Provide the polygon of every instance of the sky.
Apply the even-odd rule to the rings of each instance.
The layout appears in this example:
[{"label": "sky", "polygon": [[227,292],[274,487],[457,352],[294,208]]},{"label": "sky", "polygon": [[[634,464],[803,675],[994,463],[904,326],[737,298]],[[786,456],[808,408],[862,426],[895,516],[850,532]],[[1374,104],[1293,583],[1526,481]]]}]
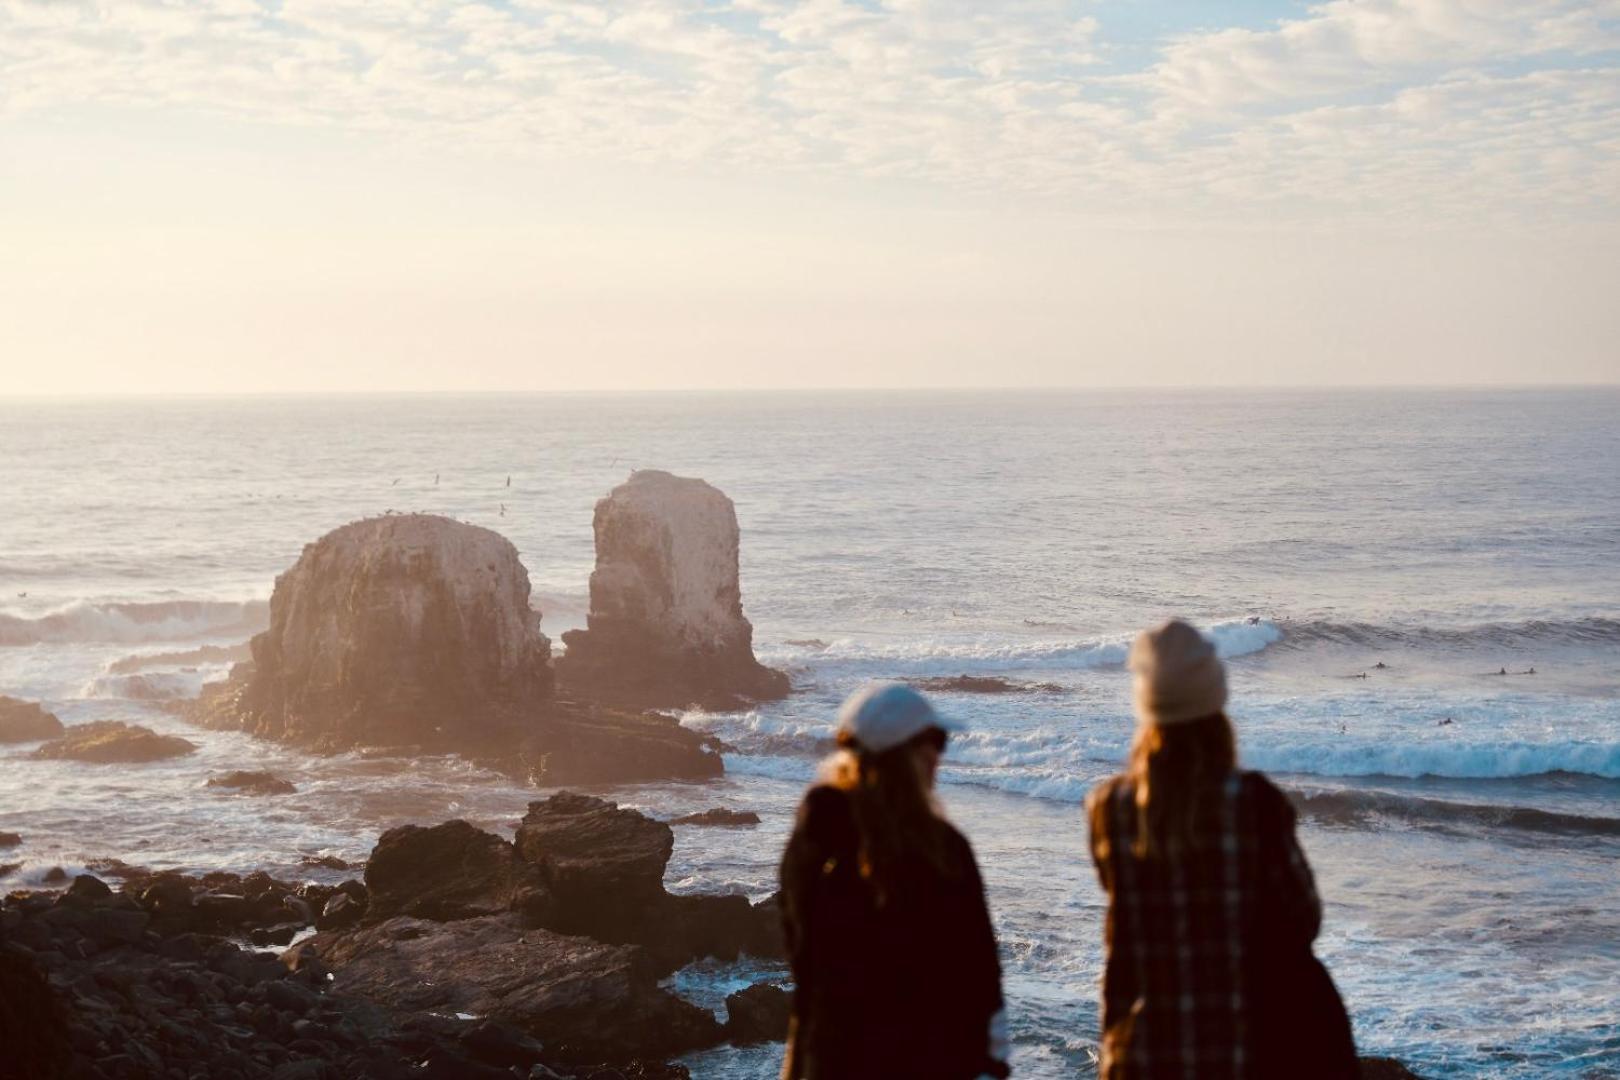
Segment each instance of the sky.
[{"label": "sky", "polygon": [[1331,0],[1325,3],[1116,0],[505,0],[0,0],[0,394],[641,390],[705,388],[1501,384],[1620,383],[1620,2],[1611,0]]}]

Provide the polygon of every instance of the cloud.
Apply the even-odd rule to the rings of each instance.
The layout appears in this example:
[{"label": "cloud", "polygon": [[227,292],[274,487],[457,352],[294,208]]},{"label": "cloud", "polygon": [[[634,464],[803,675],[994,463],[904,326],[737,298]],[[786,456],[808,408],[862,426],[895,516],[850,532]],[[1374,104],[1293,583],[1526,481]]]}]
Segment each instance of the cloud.
[{"label": "cloud", "polygon": [[1220,28],[1174,36],[1136,73],[1114,69],[1108,6],[1071,0],[1012,0],[992,6],[961,0],[736,0],[452,1],[444,0],[121,0],[116,4],[50,0],[0,0],[0,126],[59,109],[183,110],[259,123],[316,126],[385,136],[439,149],[462,147],[541,158],[891,178],[1047,201],[1097,212],[1268,214],[1290,211],[1422,216],[1521,211],[1614,214],[1620,121],[1620,2],[1614,0],[1332,0],[1266,29]]}]

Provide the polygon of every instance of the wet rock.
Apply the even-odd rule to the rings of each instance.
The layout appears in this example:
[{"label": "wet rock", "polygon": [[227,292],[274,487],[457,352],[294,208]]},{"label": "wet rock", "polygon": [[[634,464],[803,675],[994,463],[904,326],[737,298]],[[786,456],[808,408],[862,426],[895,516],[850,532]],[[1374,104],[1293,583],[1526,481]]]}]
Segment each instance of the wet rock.
[{"label": "wet rock", "polygon": [[734,1043],[743,1044],[786,1040],[791,1009],[791,995],[781,987],[767,983],[760,983],[728,995],[726,1002],[728,1017],[725,1030],[728,1038]]},{"label": "wet rock", "polygon": [[367,907],[347,893],[337,892],[328,899],[316,921],[317,928],[323,930],[344,928],[358,923],[365,915]]},{"label": "wet rock", "polygon": [[543,868],[557,906],[552,927],[568,933],[584,933],[608,941],[635,941],[649,911],[666,898],[662,875],[673,849],[673,833],[668,825],[602,799],[565,792],[531,804],[516,834],[516,847],[526,861]]},{"label": "wet rock", "polygon": [[769,905],[752,905],[742,896],[670,896],[663,886],[663,875],[673,848],[673,831],[669,825],[602,799],[565,792],[531,804],[516,834],[519,855],[542,869],[555,902],[546,926],[567,933],[587,934],[603,941],[646,945],[654,964],[666,972],[702,955],[730,959],[745,951],[762,956],[782,956],[779,910]]},{"label": "wet rock", "polygon": [[362,868],[348,862],[338,857],[329,855],[319,856],[306,856],[301,857],[300,861],[301,865],[308,868],[329,869],[339,871]]},{"label": "wet rock", "polygon": [[412,1013],[468,1014],[515,1027],[540,1041],[563,1059],[621,1061],[632,1058],[674,1055],[718,1043],[721,1031],[712,1014],[658,987],[656,973],[637,947],[612,945],[544,930],[525,930],[517,916],[500,915],[444,923],[400,917],[343,934],[319,935],[314,941],[336,973],[333,989]]},{"label": "wet rock", "polygon": [[43,972],[32,958],[17,950],[0,947],[0,1048],[0,1078],[46,1078],[64,1076],[73,1052],[66,1012]]},{"label": "wet rock", "polygon": [[927,677],[907,680],[915,688],[929,692],[946,692],[984,694],[1044,693],[1062,693],[1066,688],[1052,683],[1024,683],[997,676],[964,675]]},{"label": "wet rock", "polygon": [[49,868],[42,877],[42,881],[46,884],[58,884],[68,881],[68,874],[61,866]]},{"label": "wet rock", "polygon": [[[705,780],[723,775],[724,767],[718,740],[683,727],[675,718],[655,713],[631,711],[579,700],[561,700],[553,704],[543,723],[537,725],[519,752],[519,772],[539,786],[634,783],[666,779]],[[499,762],[488,763],[497,768],[505,767]]]},{"label": "wet rock", "polygon": [[92,902],[112,897],[112,891],[104,882],[91,875],[77,875],[62,897],[64,901]]},{"label": "wet rock", "polygon": [[38,704],[0,695],[0,744],[39,741],[58,738],[64,733],[64,727],[55,715],[45,710]]},{"label": "wet rock", "polygon": [[558,677],[566,685],[596,699],[657,708],[693,705],[730,709],[748,701],[782,698],[790,691],[787,676],[759,664],[752,653],[752,627],[742,613],[738,568],[739,531],[733,502],[708,483],[655,470],[639,470],[595,506],[596,566],[590,578],[590,609],[586,628],[565,633],[566,652],[557,665]]},{"label": "wet rock", "polygon": [[701,812],[677,817],[670,820],[670,825],[682,825],[712,827],[745,827],[759,824],[761,820],[757,813],[750,811],[737,811],[724,808],[714,808]]},{"label": "wet rock", "polygon": [[68,727],[63,736],[45,744],[34,752],[35,757],[43,759],[58,759],[97,763],[143,763],[173,758],[193,753],[197,749],[194,743],[180,737],[161,735],[143,726],[114,721],[99,721]]},{"label": "wet rock", "polygon": [[1363,1057],[1359,1059],[1361,1080],[1421,1080],[1400,1062],[1392,1058],[1384,1057]]},{"label": "wet rock", "polygon": [[513,844],[458,819],[429,828],[409,824],[384,832],[366,863],[365,879],[371,899],[367,919],[374,922],[401,915],[441,921],[496,914],[510,910],[526,910],[539,921],[550,898],[546,883],[538,868],[520,857]]},{"label": "wet rock", "polygon": [[243,729],[259,736],[333,751],[364,745],[470,750],[508,742],[531,726],[533,706],[550,692],[549,646],[530,603],[529,577],[511,543],[494,532],[433,515],[409,514],[365,519],[339,528],[306,547],[297,563],[277,579],[270,606],[270,627],[252,640],[253,663],[238,666],[228,683],[211,691],[192,713],[211,726]]},{"label": "wet rock", "polygon": [[0,832],[0,850],[21,846],[22,838],[18,833],[12,832]]},{"label": "wet rock", "polygon": [[247,795],[278,795],[295,793],[297,789],[292,783],[264,771],[234,771],[229,773],[209,779],[206,786],[210,788],[224,789]]}]

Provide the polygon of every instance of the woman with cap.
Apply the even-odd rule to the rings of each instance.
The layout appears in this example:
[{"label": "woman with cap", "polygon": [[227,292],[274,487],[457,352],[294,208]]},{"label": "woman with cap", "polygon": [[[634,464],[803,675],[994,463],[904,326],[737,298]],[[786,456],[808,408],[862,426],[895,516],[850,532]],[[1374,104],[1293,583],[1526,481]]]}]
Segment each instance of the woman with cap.
[{"label": "woman with cap", "polygon": [[1138,723],[1126,772],[1102,783],[1088,798],[1091,852],[1108,901],[1102,997],[1100,1076],[1105,1080],[1156,1078],[1356,1077],[1357,1067],[1348,1019],[1331,980],[1310,951],[1322,917],[1312,873],[1295,838],[1295,814],[1282,793],[1260,773],[1237,770],[1234,731],[1225,713],[1227,689],[1224,669],[1211,644],[1186,622],[1174,621],[1138,637],[1129,655]]},{"label": "woman with cap", "polygon": [[997,950],[978,869],[968,841],[942,817],[933,795],[935,771],[955,724],[940,716],[920,693],[902,684],[873,684],[854,694],[841,709],[837,737],[839,749],[823,763],[820,776],[804,797],[781,867],[783,921],[795,986],[788,1048],[782,1074],[785,1080],[967,1080],[1008,1075]]}]

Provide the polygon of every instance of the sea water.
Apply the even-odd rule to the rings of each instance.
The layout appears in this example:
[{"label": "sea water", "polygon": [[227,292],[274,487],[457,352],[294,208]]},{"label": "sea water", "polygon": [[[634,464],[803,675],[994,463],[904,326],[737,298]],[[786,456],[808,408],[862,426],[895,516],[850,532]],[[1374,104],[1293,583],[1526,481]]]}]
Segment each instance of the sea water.
[{"label": "sea water", "polygon": [[[584,620],[593,502],[636,467],[704,477],[735,499],[742,528],[743,596],[761,658],[792,673],[793,696],[751,711],[682,717],[730,744],[723,781],[610,788],[609,797],[662,817],[718,805],[758,811],[764,823],[746,831],[678,827],[670,888],[768,895],[796,801],[828,746],[837,701],[866,678],[997,675],[1021,688],[1003,695],[939,694],[938,704],[970,727],[947,751],[942,800],[979,855],[1002,949],[1018,1076],[1063,1078],[1084,1070],[1095,1052],[1103,901],[1088,862],[1081,804],[1088,787],[1121,765],[1132,729],[1123,659],[1131,633],[1172,613],[1198,621],[1228,658],[1242,758],[1299,794],[1302,838],[1327,904],[1319,950],[1347,999],[1362,1052],[1396,1054],[1425,1076],[1620,1076],[1620,390],[956,393],[0,401],[0,693],[42,701],[68,723],[119,718],[186,735],[202,747],[192,758],[127,768],[29,760],[26,746],[0,752],[0,829],[22,833],[0,887],[36,885],[45,870],[114,856],[139,865],[334,877],[301,862],[325,854],[361,860],[383,828],[460,817],[508,833],[536,793],[453,758],[321,757],[180,724],[164,706],[227,670],[228,653],[144,663],[130,658],[236,644],[264,625],[272,582],[310,540],[353,518],[390,511],[431,511],[499,530],[519,547],[550,637]],[[722,1012],[725,993],[785,971],[751,961],[691,966],[670,980],[677,991]],[[233,768],[268,768],[299,786],[296,795],[256,800],[207,791],[206,777]],[[779,1048],[712,1050],[687,1060],[697,1077],[770,1077]]]}]

